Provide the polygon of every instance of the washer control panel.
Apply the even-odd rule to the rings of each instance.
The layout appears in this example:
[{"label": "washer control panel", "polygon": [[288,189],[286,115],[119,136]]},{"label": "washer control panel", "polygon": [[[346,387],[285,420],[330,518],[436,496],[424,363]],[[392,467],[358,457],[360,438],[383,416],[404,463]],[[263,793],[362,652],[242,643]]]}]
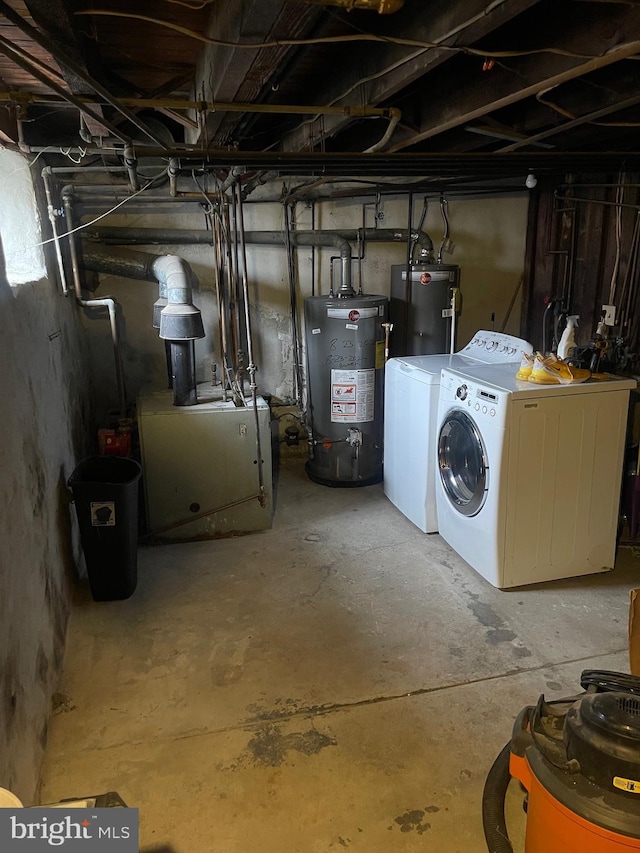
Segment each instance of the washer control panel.
[{"label": "washer control panel", "polygon": [[508,396],[508,392],[486,386],[471,379],[463,378],[452,373],[445,369],[442,373],[441,390],[441,401],[450,401],[449,406],[457,407],[467,412],[479,425],[483,423],[491,424],[498,428],[503,427],[506,419]]},{"label": "washer control panel", "polygon": [[467,345],[461,350],[460,354],[485,363],[500,363],[508,361],[519,361],[523,351],[529,353],[533,351],[531,344],[522,339],[509,335],[492,331],[478,331]]}]

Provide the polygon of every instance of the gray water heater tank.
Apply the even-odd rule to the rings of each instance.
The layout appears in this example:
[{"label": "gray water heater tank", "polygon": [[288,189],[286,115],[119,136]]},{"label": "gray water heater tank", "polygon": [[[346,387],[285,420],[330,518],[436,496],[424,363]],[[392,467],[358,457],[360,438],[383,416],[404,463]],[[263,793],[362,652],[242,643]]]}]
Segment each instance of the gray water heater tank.
[{"label": "gray water heater tank", "polygon": [[407,278],[407,265],[392,265],[391,270],[391,285],[390,322],[394,323],[390,342],[390,355],[395,356],[440,354],[449,352],[451,321],[448,315],[451,303],[451,289],[459,286],[459,266],[446,264],[417,263],[410,265],[410,274]]},{"label": "gray water heater tank", "polygon": [[311,431],[310,458],[306,466],[308,476],[316,482],[330,486],[357,486],[373,484],[382,481],[383,451],[383,400],[385,332],[383,325],[387,320],[388,301],[385,296],[363,295],[346,298],[316,296],[305,299],[305,332],[309,404],[308,408]]}]

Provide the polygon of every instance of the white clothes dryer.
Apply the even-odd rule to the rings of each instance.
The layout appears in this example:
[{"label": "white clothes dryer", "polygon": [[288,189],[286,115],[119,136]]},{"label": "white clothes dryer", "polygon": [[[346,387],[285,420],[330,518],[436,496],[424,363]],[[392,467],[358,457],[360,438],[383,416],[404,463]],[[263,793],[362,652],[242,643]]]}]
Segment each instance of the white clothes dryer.
[{"label": "white clothes dryer", "polygon": [[624,448],[630,389],[636,387],[636,380],[614,377],[580,384],[543,386],[517,380],[510,365],[498,365],[443,371],[440,391],[437,449],[438,480],[436,494],[440,534],[464,560],[495,587],[506,588],[612,570],[614,566]]},{"label": "white clothes dryer", "polygon": [[384,492],[391,502],[424,533],[438,532],[435,495],[436,475],[434,462],[437,430],[437,413],[441,370],[446,367],[462,368],[487,363],[512,363],[515,373],[521,360],[522,352],[532,353],[531,344],[519,338],[497,332],[480,330],[462,350],[454,354],[429,355],[392,358],[387,362],[385,372],[384,445]]}]

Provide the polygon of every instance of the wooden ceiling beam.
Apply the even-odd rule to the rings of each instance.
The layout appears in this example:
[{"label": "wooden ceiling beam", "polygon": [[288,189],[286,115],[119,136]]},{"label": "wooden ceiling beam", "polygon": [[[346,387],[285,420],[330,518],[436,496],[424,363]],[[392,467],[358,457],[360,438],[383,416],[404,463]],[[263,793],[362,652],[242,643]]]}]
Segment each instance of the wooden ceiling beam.
[{"label": "wooden ceiling beam", "polygon": [[[36,25],[46,34],[47,38],[75,63],[85,69],[88,75],[93,76],[95,69],[90,68],[84,51],[81,45],[81,35],[75,26],[73,17],[65,0],[25,0],[25,4]],[[73,95],[91,95],[91,90],[82,79],[60,61],[59,64],[66,83]],[[108,134],[106,127],[85,114],[84,122],[91,136],[103,136]],[[96,106],[95,110],[99,115],[103,114],[101,106]]]},{"label": "wooden ceiling beam", "polygon": [[[331,103],[337,100],[340,105],[362,105],[363,99],[370,107],[385,103],[411,84],[423,77],[455,55],[448,51],[435,49],[411,50],[405,47],[376,45],[375,52],[368,46],[366,62],[350,62],[340,69],[337,82],[316,96],[319,103]],[[486,0],[468,0],[454,4],[448,0],[420,4],[410,19],[410,27],[403,32],[394,31],[392,35],[402,35],[409,38],[453,46],[457,44],[469,45],[481,39],[537,4],[540,0],[505,0],[487,5]],[[350,119],[345,117],[325,117],[314,134],[315,144],[334,135],[349,123]],[[309,131],[306,127],[294,130],[283,137],[281,147],[285,152],[309,149]],[[385,21],[385,29],[394,23],[399,27],[402,22],[402,12],[395,21]],[[353,87],[353,91],[339,97]],[[369,78],[368,82],[358,83],[364,79]]]},{"label": "wooden ceiling beam", "polygon": [[[637,8],[627,7],[617,13],[616,25],[597,29],[592,19],[576,25],[569,35],[556,38],[556,43],[580,53],[595,55],[590,59],[552,54],[534,55],[510,60],[509,70],[516,73],[502,73],[499,66],[489,73],[494,75],[492,86],[485,75],[464,73],[452,79],[449,86],[422,98],[415,108],[420,115],[420,129],[413,133],[398,133],[399,139],[389,150],[395,152],[403,150],[457,127],[485,117],[496,111],[523,101],[542,92],[633,56],[640,52],[640,12]],[[549,22],[550,32],[553,31],[553,22]],[[555,44],[549,38],[548,45]]]},{"label": "wooden ceiling beam", "polygon": [[[196,74],[195,97],[202,100],[231,102],[237,99],[256,59],[256,51],[205,45],[200,53]],[[242,6],[240,16],[237,4],[229,2],[213,4],[207,34],[216,38],[229,41],[241,41],[249,38],[253,41],[267,40],[283,9],[282,0],[247,0]],[[207,144],[214,138],[225,118],[224,113],[215,112],[207,115],[201,131]],[[188,141],[200,144],[203,140],[195,136]]]}]

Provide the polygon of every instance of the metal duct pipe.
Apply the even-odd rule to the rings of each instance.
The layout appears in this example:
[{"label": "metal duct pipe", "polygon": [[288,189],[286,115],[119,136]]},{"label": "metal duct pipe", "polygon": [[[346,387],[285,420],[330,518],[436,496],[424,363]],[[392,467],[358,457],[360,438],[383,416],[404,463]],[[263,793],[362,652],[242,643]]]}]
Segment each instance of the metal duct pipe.
[{"label": "metal duct pipe", "polygon": [[[155,256],[133,251],[121,251],[116,255],[90,243],[84,243],[83,265],[87,269],[120,277],[149,281],[159,281],[159,301],[167,299],[159,314],[160,337],[169,343],[171,371],[170,381],[174,392],[174,406],[192,405],[197,402],[195,360],[193,340],[205,336],[201,313],[192,303],[191,269],[186,261],[176,256]],[[70,205],[70,200],[67,196],[64,203]],[[154,318],[157,323],[156,310],[154,305]]]},{"label": "metal duct pipe", "polygon": [[348,10],[359,9],[376,11],[380,14],[391,14],[396,12],[402,8],[404,4],[404,0],[300,0],[303,2],[324,5],[332,5],[342,7]]},{"label": "metal duct pipe", "polygon": [[160,313],[159,338],[169,341],[170,349],[171,375],[175,406],[188,406],[197,404],[197,394],[194,340],[205,336],[201,312],[192,304],[191,270],[188,264],[181,258],[171,255],[166,255],[155,259],[152,264],[152,270],[160,285],[166,285],[167,304]]},{"label": "metal duct pipe", "polygon": [[152,269],[152,265],[157,256],[129,250],[121,250],[116,253],[111,250],[107,251],[102,246],[85,241],[83,245],[83,253],[82,264],[86,269],[119,277],[148,281],[157,281]]},{"label": "metal duct pipe", "polygon": [[183,341],[169,341],[170,353],[171,377],[175,406],[191,406],[197,404],[197,389],[195,365],[195,347],[193,339]]}]

